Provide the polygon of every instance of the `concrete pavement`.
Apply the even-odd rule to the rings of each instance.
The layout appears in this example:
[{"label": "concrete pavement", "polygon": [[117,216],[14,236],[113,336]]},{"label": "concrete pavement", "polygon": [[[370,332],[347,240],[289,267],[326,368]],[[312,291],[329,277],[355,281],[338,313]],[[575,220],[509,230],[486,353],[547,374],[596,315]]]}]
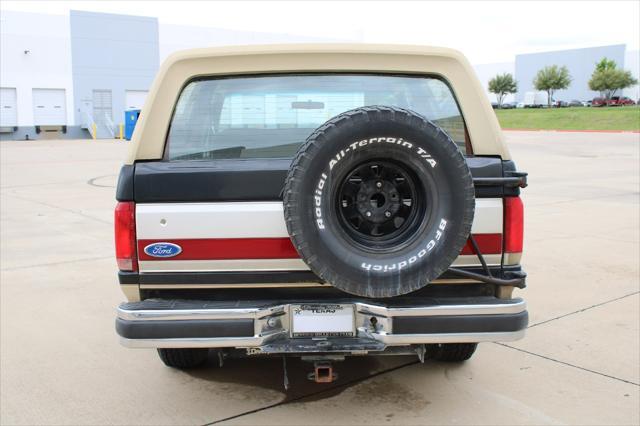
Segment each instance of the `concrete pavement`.
[{"label": "concrete pavement", "polygon": [[212,359],[208,368],[187,373],[165,368],[152,350],[131,350],[119,347],[113,327],[114,308],[122,299],[115,276],[112,228],[115,179],[127,146],[125,142],[101,141],[1,142],[0,209],[0,424],[201,424],[217,422],[239,424],[638,424],[640,407],[639,272],[640,252],[639,170],[640,134],[528,132],[506,133],[518,168],[530,172],[530,187],[524,190],[526,233],[524,265],[529,275],[528,288],[519,293],[528,300],[532,323],[525,340],[507,344],[482,343],[473,359],[459,366],[396,357],[352,358],[337,366],[342,378],[332,385],[317,385],[306,382],[307,364],[289,361],[290,392],[282,389],[281,359],[230,360],[219,370]]}]

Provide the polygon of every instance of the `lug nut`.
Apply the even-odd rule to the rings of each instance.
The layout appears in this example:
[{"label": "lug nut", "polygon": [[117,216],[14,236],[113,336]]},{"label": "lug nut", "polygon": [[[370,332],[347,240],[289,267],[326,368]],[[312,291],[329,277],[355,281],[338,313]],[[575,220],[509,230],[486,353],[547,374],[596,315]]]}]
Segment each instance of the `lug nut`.
[{"label": "lug nut", "polygon": [[389,211],[387,211],[384,213],[385,217],[389,218],[391,216],[391,212]]},{"label": "lug nut", "polygon": [[368,211],[364,214],[368,217],[371,217],[372,213],[369,211]]},{"label": "lug nut", "polygon": [[383,182],[378,181],[376,184],[377,187],[380,188],[381,188],[383,184],[381,183]]}]

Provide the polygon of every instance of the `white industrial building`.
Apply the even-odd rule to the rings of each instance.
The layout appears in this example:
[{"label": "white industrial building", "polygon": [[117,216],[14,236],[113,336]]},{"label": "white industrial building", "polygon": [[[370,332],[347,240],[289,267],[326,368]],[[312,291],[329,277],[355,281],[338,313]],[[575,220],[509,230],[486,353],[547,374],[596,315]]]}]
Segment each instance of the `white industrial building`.
[{"label": "white industrial building", "polygon": [[[308,37],[283,33],[268,33],[160,24],[156,18],[77,11],[71,11],[69,16],[3,11],[0,27],[0,139],[36,139],[46,137],[91,138],[109,138],[121,136],[125,110],[140,108],[161,61],[174,51],[188,48],[221,45],[242,44],[306,42],[359,42],[363,40],[343,40]],[[531,84],[530,76],[549,61],[556,63],[566,57],[571,72],[582,85],[569,95],[587,98],[593,95],[584,85],[593,69],[587,63],[611,52],[618,64],[639,75],[639,51],[627,52],[624,45],[565,51],[518,55],[514,62],[495,64],[476,65],[476,71],[485,88],[489,80],[498,73],[509,72],[526,80],[519,82],[520,93],[506,100],[519,99]],[[640,95],[637,86],[624,91],[625,95],[637,100]],[[556,96],[559,100],[566,100],[561,90]]]},{"label": "white industrial building", "polygon": [[141,108],[150,85],[161,61],[174,51],[190,48],[220,45],[270,43],[352,41],[307,37],[288,34],[251,32],[177,25],[159,25],[157,18],[75,11],[66,16],[8,11],[3,11],[0,28],[0,139],[36,139],[44,137],[86,137],[109,138],[121,136],[125,110]]},{"label": "white industrial building", "polygon": [[47,125],[51,124],[62,125],[73,124],[73,88],[70,45],[69,16],[62,16],[3,12],[0,24],[0,124],[5,134],[9,129],[22,126]]}]

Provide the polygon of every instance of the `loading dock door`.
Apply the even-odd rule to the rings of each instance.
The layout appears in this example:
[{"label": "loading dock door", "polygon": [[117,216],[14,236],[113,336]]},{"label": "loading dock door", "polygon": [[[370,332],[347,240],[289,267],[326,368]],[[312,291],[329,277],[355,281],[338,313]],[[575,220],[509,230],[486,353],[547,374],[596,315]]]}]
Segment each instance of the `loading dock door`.
[{"label": "loading dock door", "polygon": [[34,125],[47,126],[51,125],[58,126],[67,124],[66,115],[66,110],[65,89],[33,89]]},{"label": "loading dock door", "polygon": [[138,90],[125,90],[125,110],[131,110],[136,109],[141,110],[144,104],[148,91]]},{"label": "loading dock door", "polygon": [[0,127],[13,127],[17,126],[17,103],[16,88],[0,88]]}]

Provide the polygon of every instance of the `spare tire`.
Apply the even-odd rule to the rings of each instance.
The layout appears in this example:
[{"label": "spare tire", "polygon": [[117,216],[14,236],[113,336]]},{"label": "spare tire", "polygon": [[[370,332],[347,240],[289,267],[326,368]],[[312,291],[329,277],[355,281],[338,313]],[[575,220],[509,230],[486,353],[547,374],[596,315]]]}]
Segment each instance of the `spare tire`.
[{"label": "spare tire", "polygon": [[393,107],[374,106],[355,109],[336,116],[314,131],[298,151],[290,167],[284,189],[284,214],[289,235],[299,254],[315,274],[337,288],[354,295],[370,297],[389,297],[405,294],[421,288],[440,276],[458,256],[470,233],[475,206],[473,181],[464,157],[454,142],[441,128],[415,112]]}]

